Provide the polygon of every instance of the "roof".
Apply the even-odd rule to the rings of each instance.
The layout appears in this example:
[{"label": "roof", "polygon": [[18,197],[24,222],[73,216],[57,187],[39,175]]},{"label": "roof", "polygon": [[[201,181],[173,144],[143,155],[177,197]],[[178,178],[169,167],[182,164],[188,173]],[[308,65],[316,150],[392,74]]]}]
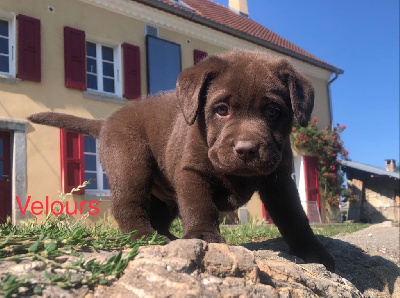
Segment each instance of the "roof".
[{"label": "roof", "polygon": [[223,32],[257,44],[262,46],[282,53],[338,74],[342,74],[344,71],[320,59],[277,34],[267,28],[247,17],[239,14],[226,7],[209,0],[181,0],[186,6],[180,5],[171,0],[133,0],[177,15],[190,20]]},{"label": "roof", "polygon": [[368,165],[351,161],[341,161],[342,166],[344,167],[344,171],[346,171],[346,168],[350,168],[369,173],[380,176],[387,176],[391,178],[400,179],[400,173],[396,172],[392,172],[388,171],[385,169]]}]

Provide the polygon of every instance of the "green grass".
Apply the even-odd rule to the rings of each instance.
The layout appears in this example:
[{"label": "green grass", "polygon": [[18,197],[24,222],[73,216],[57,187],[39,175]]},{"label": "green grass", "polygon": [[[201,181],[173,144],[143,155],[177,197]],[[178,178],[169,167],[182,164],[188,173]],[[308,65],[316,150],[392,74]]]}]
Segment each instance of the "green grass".
[{"label": "green grass", "polygon": [[[225,239],[228,244],[239,244],[244,243],[265,241],[269,239],[280,237],[281,235],[276,226],[263,223],[256,225],[256,221],[252,219],[249,223],[232,226],[226,226],[223,222],[220,227],[220,230]],[[364,224],[346,223],[346,224],[324,225],[313,225],[312,228],[315,234],[331,237],[341,234],[345,234],[352,233],[370,226],[369,224]],[[177,219],[172,223],[170,231],[173,234],[178,237],[182,237],[183,233],[182,224],[181,220]]]},{"label": "green grass", "polygon": [[356,223],[342,223],[344,224],[326,225],[316,225],[312,226],[314,233],[318,235],[322,235],[327,237],[331,237],[339,235],[347,234],[355,232],[366,228],[370,226],[370,224]]}]

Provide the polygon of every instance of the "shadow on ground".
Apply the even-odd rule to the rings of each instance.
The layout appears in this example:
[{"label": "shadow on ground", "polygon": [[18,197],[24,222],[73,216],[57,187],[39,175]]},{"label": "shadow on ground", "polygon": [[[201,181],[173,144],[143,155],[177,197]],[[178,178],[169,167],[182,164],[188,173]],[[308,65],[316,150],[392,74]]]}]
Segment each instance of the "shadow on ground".
[{"label": "shadow on ground", "polygon": [[[335,259],[336,263],[336,269],[335,273],[348,280],[361,292],[365,295],[369,296],[374,294],[380,297],[379,293],[395,297],[400,294],[400,269],[395,263],[380,256],[371,256],[361,249],[347,242],[322,236],[316,236],[325,246]],[[297,259],[290,255],[288,247],[281,237],[262,242],[242,244],[245,248],[253,251],[264,250],[269,250],[279,252],[279,256],[293,262]]]}]

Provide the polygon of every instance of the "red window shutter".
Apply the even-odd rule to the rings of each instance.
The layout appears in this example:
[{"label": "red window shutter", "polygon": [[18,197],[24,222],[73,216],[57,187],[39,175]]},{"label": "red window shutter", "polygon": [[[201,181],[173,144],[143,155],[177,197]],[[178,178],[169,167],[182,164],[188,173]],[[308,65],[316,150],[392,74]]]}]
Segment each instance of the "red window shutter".
[{"label": "red window shutter", "polygon": [[126,43],[122,44],[123,52],[123,56],[124,78],[124,97],[128,99],[136,99],[141,97],[141,81],[140,58],[140,47],[136,46]]},{"label": "red window shutter", "polygon": [[[61,155],[61,172],[62,188],[64,193],[68,193],[74,188],[80,185],[84,182],[84,146],[83,135],[78,133],[62,129],[60,131]],[[78,194],[83,194],[86,192],[82,188]]]},{"label": "red window shutter", "polygon": [[197,50],[196,49],[193,51],[194,59],[194,63],[195,65],[203,59],[208,56],[208,53],[203,51]]},{"label": "red window shutter", "polygon": [[64,27],[64,50],[65,72],[65,81],[66,87],[79,89],[82,90],[86,90],[86,64],[85,41],[85,32],[80,30],[75,29],[70,27]]},{"label": "red window shutter", "polygon": [[17,20],[18,18],[18,73],[17,77],[23,79],[39,82],[41,81],[41,41],[40,24],[40,20],[36,19],[23,15],[18,15]]}]

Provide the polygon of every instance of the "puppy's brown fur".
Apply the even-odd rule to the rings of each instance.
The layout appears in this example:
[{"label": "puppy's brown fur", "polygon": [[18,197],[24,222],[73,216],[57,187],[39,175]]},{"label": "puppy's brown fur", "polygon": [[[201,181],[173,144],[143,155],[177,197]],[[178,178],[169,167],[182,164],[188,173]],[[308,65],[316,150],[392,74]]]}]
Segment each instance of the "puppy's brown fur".
[{"label": "puppy's brown fur", "polygon": [[101,163],[108,176],[112,198],[114,216],[123,232],[138,231],[137,236],[151,236],[155,230],[173,239],[168,229],[171,222],[179,213],[183,220],[184,238],[197,238],[212,242],[225,242],[219,231],[218,219],[219,211],[233,210],[248,202],[254,192],[258,191],[263,202],[293,253],[310,262],[324,263],[330,270],[334,270],[334,261],[313,234],[301,205],[295,183],[291,180],[292,166],[292,155],[289,139],[294,115],[302,126],[306,126],[312,112],[314,95],[312,84],[287,61],[256,52],[234,51],[223,54],[211,56],[180,74],[176,91],[162,94],[128,104],[105,120],[90,120],[57,113],[39,113],[28,118],[33,122],[60,127],[98,137]]}]

